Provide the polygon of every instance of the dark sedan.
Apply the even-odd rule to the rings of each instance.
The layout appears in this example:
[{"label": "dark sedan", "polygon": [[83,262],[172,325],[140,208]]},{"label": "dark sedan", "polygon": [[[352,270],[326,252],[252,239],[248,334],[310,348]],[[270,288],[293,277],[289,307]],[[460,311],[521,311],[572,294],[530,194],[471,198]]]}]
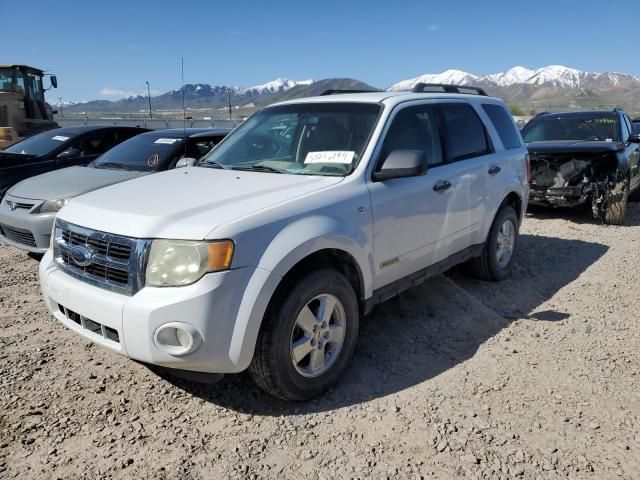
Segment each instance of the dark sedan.
[{"label": "dark sedan", "polygon": [[51,171],[72,166],[86,165],[108,150],[126,140],[149,130],[135,127],[116,127],[79,126],[51,130],[28,138],[0,151],[0,198],[9,187],[24,179]]},{"label": "dark sedan", "polygon": [[143,176],[192,164],[207,153],[229,133],[230,129],[186,129],[157,130],[138,135],[111,149],[86,167],[77,166],[50,172],[24,180],[8,190],[0,206],[0,241],[32,253],[41,254],[47,250],[55,215],[64,205],[75,197],[95,190]]}]

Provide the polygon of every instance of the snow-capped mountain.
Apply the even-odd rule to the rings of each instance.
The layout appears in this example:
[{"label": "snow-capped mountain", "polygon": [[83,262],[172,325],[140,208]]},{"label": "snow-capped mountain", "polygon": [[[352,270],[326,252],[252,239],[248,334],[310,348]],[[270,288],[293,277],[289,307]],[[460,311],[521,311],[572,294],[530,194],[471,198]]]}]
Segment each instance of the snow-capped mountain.
[{"label": "snow-capped mountain", "polygon": [[[243,87],[219,85],[199,84],[186,84],[184,88],[185,94],[205,95],[218,94],[216,93],[230,91],[235,94],[246,95],[244,94],[255,95],[261,95],[284,92],[298,85],[309,85],[313,83],[312,79],[299,81],[285,78],[279,78],[268,82],[250,87]],[[182,93],[184,87],[174,88],[170,93]]]},{"label": "snow-capped mountain", "polygon": [[250,92],[257,95],[283,92],[298,85],[311,85],[314,81],[310,79],[308,80],[297,81],[284,78],[279,78],[263,84],[262,84],[242,89],[238,89],[244,93],[248,93]]},{"label": "snow-capped mountain", "polygon": [[458,70],[448,70],[439,74],[427,74],[399,82],[390,87],[389,90],[404,90],[409,89],[419,82],[467,85],[472,84],[506,87],[514,85],[526,85],[543,86],[560,89],[597,88],[612,88],[636,86],[640,88],[640,78],[628,74],[611,72],[601,73],[586,72],[560,65],[552,65],[533,70],[520,66],[514,67],[504,72],[481,76]]},{"label": "snow-capped mountain", "polygon": [[[277,101],[307,96],[319,95],[328,89],[345,89],[374,90],[374,87],[353,79],[343,78],[335,78],[319,80],[307,80],[297,81],[284,78],[280,78],[267,83],[247,88],[232,86],[203,84],[203,83],[189,84],[152,97],[151,101],[153,109],[162,111],[181,110],[183,102],[188,110],[228,109],[229,99],[234,107],[258,108]],[[148,98],[143,95],[137,95],[113,101],[107,100],[95,100],[70,106],[68,111],[99,112],[137,112],[148,109]]]},{"label": "snow-capped mountain", "polygon": [[450,69],[438,74],[425,74],[418,77],[398,82],[388,89],[391,90],[407,90],[412,88],[415,84],[420,83],[452,84],[463,85],[475,82],[480,77],[463,71],[454,69]]},{"label": "snow-capped mountain", "polygon": [[505,86],[520,83],[525,83],[535,72],[525,67],[517,66],[503,72],[490,75],[483,77],[487,81],[492,82],[500,86]]}]

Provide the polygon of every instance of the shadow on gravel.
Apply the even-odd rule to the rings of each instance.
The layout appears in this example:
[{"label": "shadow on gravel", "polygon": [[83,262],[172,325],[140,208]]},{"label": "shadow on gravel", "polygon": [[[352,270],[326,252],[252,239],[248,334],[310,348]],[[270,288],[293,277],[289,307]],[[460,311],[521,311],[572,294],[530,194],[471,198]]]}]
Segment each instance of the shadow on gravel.
[{"label": "shadow on gravel", "polygon": [[[547,207],[535,205],[529,205],[527,211],[527,215],[541,220],[550,219],[561,219],[569,221],[576,224],[599,225],[603,225],[602,220],[594,217],[590,206],[581,206],[573,208],[563,207]],[[627,206],[624,225],[622,226],[635,226],[640,225],[640,203],[630,201]]]},{"label": "shadow on gravel", "polygon": [[535,311],[539,306],[568,284],[574,281],[606,252],[608,247],[601,244],[540,236],[521,235],[518,256],[512,277],[504,282],[490,283],[468,278],[462,266],[444,276],[439,276],[379,306],[361,322],[359,343],[350,367],[336,387],[325,395],[308,403],[292,404],[276,400],[259,390],[246,375],[227,376],[217,385],[205,386],[177,380],[168,380],[181,388],[207,401],[241,412],[274,416],[326,411],[389,395],[426,381],[472,357],[482,344],[516,319],[524,318],[548,322],[560,321],[570,316],[564,312],[551,310]]}]

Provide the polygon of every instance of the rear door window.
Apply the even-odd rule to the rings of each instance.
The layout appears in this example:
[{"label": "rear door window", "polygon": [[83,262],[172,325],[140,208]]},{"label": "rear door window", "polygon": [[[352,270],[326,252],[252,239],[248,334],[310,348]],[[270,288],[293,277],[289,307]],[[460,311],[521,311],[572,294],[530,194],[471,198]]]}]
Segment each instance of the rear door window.
[{"label": "rear door window", "polygon": [[447,160],[451,162],[488,154],[491,150],[484,125],[479,117],[471,105],[464,103],[450,103],[441,105],[445,128],[445,141],[447,156]]},{"label": "rear door window", "polygon": [[484,104],[481,106],[490,119],[498,134],[502,142],[505,149],[516,149],[522,146],[521,138],[515,126],[511,115],[503,106],[494,104]]}]

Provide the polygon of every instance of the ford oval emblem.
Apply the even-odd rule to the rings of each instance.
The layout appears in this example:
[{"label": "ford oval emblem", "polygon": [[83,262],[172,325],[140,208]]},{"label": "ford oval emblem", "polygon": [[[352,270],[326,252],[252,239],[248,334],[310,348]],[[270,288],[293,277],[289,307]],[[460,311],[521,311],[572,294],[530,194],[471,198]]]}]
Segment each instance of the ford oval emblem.
[{"label": "ford oval emblem", "polygon": [[92,248],[88,246],[84,245],[77,245],[72,248],[70,252],[70,257],[74,264],[80,267],[85,267],[91,264],[93,258],[94,252]]}]

